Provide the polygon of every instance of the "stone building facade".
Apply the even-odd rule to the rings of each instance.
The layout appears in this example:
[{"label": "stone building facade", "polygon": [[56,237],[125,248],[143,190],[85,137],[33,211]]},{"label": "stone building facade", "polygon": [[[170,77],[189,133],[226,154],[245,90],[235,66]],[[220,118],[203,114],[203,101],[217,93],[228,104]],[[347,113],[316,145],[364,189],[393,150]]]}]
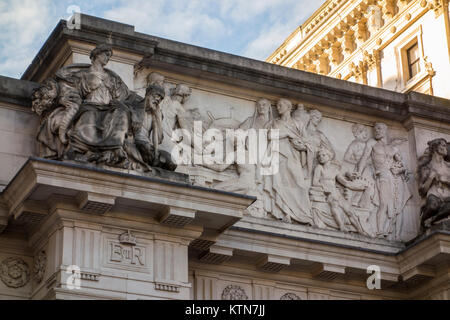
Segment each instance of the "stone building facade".
[{"label": "stone building facade", "polygon": [[447,86],[450,64],[450,38],[449,5],[447,0],[385,0],[381,1],[367,0],[327,0],[303,25],[296,29],[276,51],[268,58],[267,62],[350,81],[404,93],[414,91],[446,98],[450,98],[450,91]]},{"label": "stone building facade", "polygon": [[[241,300],[388,299],[450,299],[450,239],[448,217],[450,116],[449,100],[413,92],[399,93],[231,55],[135,32],[134,27],[81,14],[75,24],[59,23],[20,80],[0,76],[0,299],[237,299]],[[188,140],[172,137],[178,128],[190,133],[194,126],[193,135],[208,147],[222,141],[207,136],[208,129],[219,131],[256,129],[258,141],[277,169],[269,173],[264,162],[184,163],[174,167],[163,155]],[[250,154],[254,140],[244,139],[244,154]],[[195,129],[200,122],[200,136]]]}]

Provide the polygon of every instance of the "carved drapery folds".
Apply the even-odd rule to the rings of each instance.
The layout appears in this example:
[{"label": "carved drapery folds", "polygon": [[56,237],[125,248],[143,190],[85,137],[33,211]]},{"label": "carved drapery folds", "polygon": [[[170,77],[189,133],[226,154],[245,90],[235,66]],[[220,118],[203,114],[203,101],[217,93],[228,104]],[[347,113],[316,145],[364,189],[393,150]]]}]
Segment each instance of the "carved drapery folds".
[{"label": "carved drapery folds", "polygon": [[143,172],[152,171],[151,167],[160,167],[171,170],[175,169],[170,156],[158,148],[162,140],[162,116],[160,104],[165,95],[164,89],[157,84],[149,84],[144,98],[129,90],[118,75],[105,68],[113,52],[109,45],[99,45],[91,53],[92,65],[76,64],[59,69],[54,78],[49,79],[34,92],[32,97],[33,109],[41,118],[41,125],[37,137],[39,149],[39,156],[50,159],[65,160],[104,165]]},{"label": "carved drapery folds", "polygon": [[[214,188],[256,196],[258,200],[248,212],[253,217],[275,219],[290,223],[309,225],[319,228],[355,233],[370,237],[383,237],[391,239],[401,239],[403,226],[404,210],[412,195],[408,186],[410,171],[406,167],[399,150],[406,140],[388,138],[388,127],[382,123],[375,124],[371,140],[369,128],[356,124],[352,129],[355,139],[349,145],[343,161],[337,159],[335,149],[325,134],[321,131],[322,115],[318,110],[308,110],[301,104],[296,107],[288,100],[280,99],[276,104],[279,117],[272,119],[271,104],[267,99],[259,99],[255,106],[255,114],[239,125],[231,118],[227,120],[228,128],[266,130],[267,154],[277,154],[278,168],[275,174],[261,175],[259,170],[263,164],[236,163],[221,165],[202,165],[206,170],[203,182],[209,176],[218,177],[216,173],[224,174],[232,168],[236,170],[237,177],[226,178],[222,175],[222,182],[209,184]],[[277,149],[268,135],[271,131],[278,131]],[[214,122],[208,128],[215,128]]]},{"label": "carved drapery folds", "polygon": [[423,200],[423,205],[421,209],[421,224],[423,229],[427,229],[433,224],[450,216],[450,144],[444,139],[440,138],[428,142],[428,147],[422,157],[419,158],[418,165],[418,174],[419,192]]},{"label": "carved drapery folds", "polygon": [[[308,110],[302,105],[294,106],[289,100],[281,99],[276,103],[278,118],[273,117],[272,103],[266,99],[256,100],[254,115],[242,122],[232,118],[221,118],[209,113],[209,119],[198,109],[188,108],[188,102],[193,91],[185,84],[168,84],[162,75],[155,73],[149,74],[145,99],[130,91],[116,74],[104,68],[111,54],[110,47],[100,46],[91,55],[93,65],[76,65],[63,68],[36,91],[33,97],[33,109],[41,118],[38,140],[42,156],[53,159],[77,161],[112,166],[144,172],[156,167],[175,170],[176,165],[172,158],[173,151],[181,145],[190,148],[192,158],[203,155],[212,144],[204,136],[208,129],[217,129],[223,133],[228,129],[255,130],[263,133],[258,138],[258,146],[278,160],[278,172],[270,174],[260,174],[263,165],[237,162],[188,164],[186,173],[191,174],[190,168],[195,167],[192,179],[201,184],[208,180],[213,188],[255,196],[257,200],[247,212],[254,217],[275,219],[322,228],[357,233],[367,236],[399,238],[402,225],[400,216],[411,195],[407,186],[408,172],[397,149],[401,142],[387,140],[387,126],[380,124],[375,125],[374,139],[369,140],[355,136],[343,163],[336,156],[336,151],[326,135],[321,131],[322,115],[318,110]],[[303,68],[310,70],[307,60],[315,60],[318,71],[325,74],[343,58],[337,35],[328,37],[307,57],[302,60]],[[377,52],[365,52],[363,61],[351,68],[357,81],[367,82],[367,71],[377,64]],[[388,164],[379,165],[374,153],[384,154],[389,160]],[[192,139],[176,139],[173,134],[178,131],[188,133]],[[202,121],[199,133],[195,128],[194,121]],[[246,142],[245,155],[250,154],[251,146]],[[273,132],[278,132],[279,140],[270,137]],[[35,275],[37,282],[41,278],[42,270]],[[347,159],[352,159],[352,166],[346,167]],[[199,139],[203,143],[199,146],[194,142]],[[378,166],[377,175],[371,168]],[[42,266],[41,256],[36,266]]]}]

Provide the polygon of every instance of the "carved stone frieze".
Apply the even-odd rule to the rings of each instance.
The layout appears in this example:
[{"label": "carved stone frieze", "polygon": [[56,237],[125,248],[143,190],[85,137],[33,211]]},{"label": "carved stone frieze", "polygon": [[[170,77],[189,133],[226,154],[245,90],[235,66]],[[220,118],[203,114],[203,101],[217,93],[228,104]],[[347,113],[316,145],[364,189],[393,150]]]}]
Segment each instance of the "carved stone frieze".
[{"label": "carved stone frieze", "polygon": [[[276,105],[278,117],[273,118],[271,102],[265,99],[260,99],[256,102],[254,115],[245,120],[240,124],[231,118],[212,122],[209,127],[223,130],[225,122],[227,128],[238,128],[242,130],[266,130],[266,154],[276,155],[278,162],[278,169],[275,174],[259,175],[260,164],[239,163],[203,164],[203,171],[196,168],[196,174],[205,178],[195,180],[200,184],[208,179],[212,181],[216,179],[221,182],[208,184],[222,190],[253,195],[258,199],[248,211],[254,217],[279,220],[289,223],[298,223],[324,229],[330,229],[359,234],[370,237],[387,237],[391,239],[400,239],[403,228],[403,210],[412,196],[408,185],[410,172],[406,167],[398,148],[406,140],[389,138],[386,124],[378,123],[374,126],[373,138],[369,139],[369,128],[356,123],[352,128],[355,139],[349,144],[343,159],[336,159],[336,149],[320,128],[322,124],[322,113],[317,110],[306,110],[304,105],[300,104],[295,108],[288,99],[280,99]],[[268,139],[268,133],[275,130],[279,134],[277,141]],[[372,60],[376,59],[376,52],[371,55],[366,54],[367,59]],[[247,145],[245,155],[247,160],[251,146]],[[366,67],[360,65],[359,70]]]},{"label": "carved stone frieze", "polygon": [[372,236],[373,232],[367,223],[368,215],[362,210],[358,210],[359,208],[352,206],[351,200],[345,198],[345,194],[338,188],[338,184],[347,189],[346,192],[353,191],[364,191],[368,188],[368,183],[365,179],[359,178],[348,173],[346,174],[342,173],[340,164],[334,160],[334,154],[326,149],[320,149],[317,155],[319,162],[315,169],[312,186],[310,190],[310,194],[312,203],[312,211],[315,225],[325,228],[329,227],[340,230],[344,232],[353,231],[368,236]]},{"label": "carved stone frieze", "polygon": [[82,162],[144,172],[152,172],[151,167],[160,167],[171,170],[175,169],[169,155],[159,148],[163,137],[161,102],[165,96],[165,90],[157,83],[148,84],[145,98],[129,90],[120,77],[112,71],[105,68],[113,53],[112,48],[108,45],[98,45],[90,54],[92,64],[79,64],[67,66],[59,70],[53,78],[47,80],[32,94],[32,110],[40,116],[41,122],[37,138],[40,157],[57,160]]}]

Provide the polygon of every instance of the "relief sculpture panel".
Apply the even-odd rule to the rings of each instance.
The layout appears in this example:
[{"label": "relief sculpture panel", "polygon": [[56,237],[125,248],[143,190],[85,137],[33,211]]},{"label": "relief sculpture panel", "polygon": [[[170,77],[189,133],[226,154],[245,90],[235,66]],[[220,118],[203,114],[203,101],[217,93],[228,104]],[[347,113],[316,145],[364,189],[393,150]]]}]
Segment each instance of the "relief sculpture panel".
[{"label": "relief sculpture panel", "polygon": [[[279,220],[289,223],[296,223],[321,228],[360,234],[364,236],[401,240],[402,227],[405,207],[412,197],[411,187],[409,182],[411,174],[404,161],[399,147],[405,144],[406,139],[390,138],[386,123],[376,123],[371,134],[369,126],[354,124],[351,129],[355,140],[348,142],[346,150],[341,161],[336,158],[336,148],[322,129],[323,115],[319,110],[308,109],[302,104],[295,106],[288,99],[281,99],[274,104],[265,98],[256,99],[254,114],[240,122],[234,119],[232,114],[227,118],[217,117],[209,111],[204,115],[201,108],[196,110],[196,117],[184,117],[184,121],[171,121],[171,130],[185,129],[193,136],[203,136],[200,147],[193,142],[193,138],[187,140],[192,148],[192,158],[214,150],[224,150],[219,158],[215,157],[213,162],[189,163],[186,170],[197,184],[205,185],[223,190],[255,196],[258,200],[247,212],[254,217]],[[277,159],[277,171],[273,174],[260,174],[265,165],[263,159]],[[239,154],[229,161],[225,158],[231,151],[237,154],[241,152],[247,161],[243,162],[238,161]],[[189,95],[193,92],[185,85],[178,85],[172,94],[182,91]],[[236,137],[242,130],[245,134],[243,148],[239,149],[239,141]],[[208,136],[208,129],[219,130],[219,138]],[[254,163],[250,162],[252,152],[256,152],[258,161]],[[195,132],[195,121],[201,121],[200,131]],[[229,130],[235,130],[230,147]],[[178,108],[180,115],[186,114],[185,108]],[[344,149],[345,141],[341,141],[339,147]],[[219,142],[218,149],[210,146]],[[176,120],[179,115],[170,117]],[[257,140],[251,139],[253,133]]]},{"label": "relief sculpture panel", "polygon": [[[334,130],[319,110],[282,98],[275,102],[262,97],[254,100],[252,109],[245,117],[243,110],[250,111],[248,99],[245,106],[240,106],[242,99],[234,99],[234,105],[222,108],[211,98],[192,100],[203,93],[183,83],[168,82],[163,75],[152,71],[147,77],[145,97],[130,91],[119,76],[105,67],[114,52],[109,45],[99,45],[91,53],[91,65],[73,65],[62,68],[33,93],[33,110],[42,118],[37,138],[40,156],[51,159],[78,162],[130,170],[139,174],[148,174],[156,168],[187,173],[194,183],[227,191],[254,196],[258,199],[248,210],[248,214],[258,218],[279,220],[285,222],[393,240],[401,240],[406,206],[413,196],[411,189],[411,172],[404,160],[405,139],[391,138],[386,123],[376,123],[371,131],[368,126],[343,121]],[[438,208],[446,208],[445,191],[437,196],[442,203],[433,198],[436,192],[432,191],[422,217],[430,218]],[[112,262],[126,261],[120,244],[111,243]],[[428,189],[435,190],[435,182],[430,182],[423,168],[421,193],[426,196]],[[142,258],[134,246],[129,259],[138,265]],[[343,131],[353,132],[354,141],[335,138]],[[234,118],[237,109],[240,121]],[[431,162],[423,167],[435,166]],[[329,135],[335,130],[336,136]]]}]

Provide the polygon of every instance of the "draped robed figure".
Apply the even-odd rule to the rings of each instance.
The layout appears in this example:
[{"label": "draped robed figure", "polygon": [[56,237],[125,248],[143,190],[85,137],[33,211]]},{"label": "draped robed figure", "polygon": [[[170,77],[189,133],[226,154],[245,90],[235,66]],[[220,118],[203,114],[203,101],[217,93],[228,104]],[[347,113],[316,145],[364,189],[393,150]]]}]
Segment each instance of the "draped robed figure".
[{"label": "draped robed figure", "polygon": [[[288,222],[295,221],[302,224],[308,224],[312,225],[313,221],[310,208],[309,192],[309,182],[305,179],[303,171],[300,152],[308,149],[303,140],[302,134],[299,127],[291,117],[292,104],[289,100],[282,99],[278,102],[277,107],[280,117],[273,122],[272,130],[278,130],[279,134],[279,139],[270,141],[268,153],[278,152],[279,160],[279,171],[272,175],[265,176],[264,183],[264,191],[269,195],[266,199],[265,208],[269,212],[278,219]],[[275,143],[279,143],[278,151],[274,146]]]}]

